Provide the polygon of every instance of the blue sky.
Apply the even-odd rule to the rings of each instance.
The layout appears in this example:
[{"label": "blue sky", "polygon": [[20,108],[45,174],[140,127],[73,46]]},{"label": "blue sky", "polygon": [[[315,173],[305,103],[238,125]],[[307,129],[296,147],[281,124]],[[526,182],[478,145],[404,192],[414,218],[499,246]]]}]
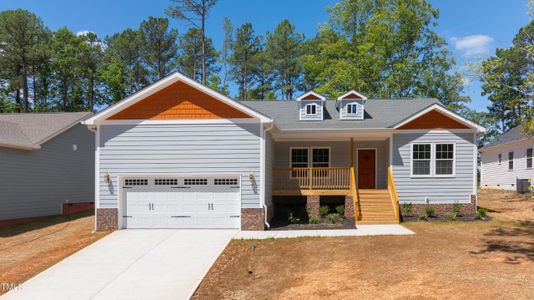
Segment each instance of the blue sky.
[{"label": "blue sky", "polygon": [[[525,26],[528,21],[526,0],[431,0],[432,5],[440,10],[439,24],[435,30],[449,42],[449,47],[458,62],[458,70],[464,72],[466,63],[482,59],[494,53],[497,47],[508,47],[520,27]],[[150,16],[164,16],[163,10],[170,4],[170,0],[89,0],[49,0],[45,1],[31,0],[1,0],[0,10],[20,8],[29,10],[41,17],[47,26],[55,30],[65,25],[74,32],[87,30],[95,32],[101,37],[130,28],[136,28],[141,21]],[[287,18],[296,25],[297,30],[309,37],[314,35],[319,24],[327,21],[326,7],[334,5],[337,1],[331,0],[219,0],[208,20],[207,32],[219,49],[223,39],[222,22],[225,16],[230,18],[235,27],[245,22],[251,22],[259,34],[273,29],[282,20]],[[480,95],[480,85],[476,78],[470,78],[465,93],[472,98],[471,107],[479,110],[484,109],[488,104],[486,97]],[[185,24],[173,20],[172,25],[183,33],[186,29]]]}]

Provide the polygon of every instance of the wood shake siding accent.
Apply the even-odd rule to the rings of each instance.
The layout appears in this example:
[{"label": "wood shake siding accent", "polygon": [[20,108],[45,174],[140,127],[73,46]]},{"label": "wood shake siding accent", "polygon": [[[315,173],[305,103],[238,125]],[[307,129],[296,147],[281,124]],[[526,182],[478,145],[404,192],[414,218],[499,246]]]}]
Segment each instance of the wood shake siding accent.
[{"label": "wood shake siding accent", "polygon": [[[94,162],[95,140],[94,133],[88,130],[86,126],[78,124],[43,144],[41,149],[30,151],[5,148],[0,147],[0,189],[1,193],[0,202],[0,220],[61,214],[61,205],[67,201],[71,203],[88,202],[94,202],[95,198],[94,179]],[[77,145],[77,151],[73,151],[73,144]]]},{"label": "wood shake siding accent", "polygon": [[312,94],[310,94],[306,96],[301,99],[302,100],[321,100],[321,98],[319,98],[319,97]]},{"label": "wood shake siding accent", "polygon": [[[188,124],[128,125],[101,125],[100,130],[100,208],[116,208],[118,204],[118,176],[130,175],[141,176],[148,174],[177,175],[182,174],[241,174],[242,208],[256,208],[260,207],[259,191],[260,187],[260,123],[229,124]],[[104,178],[107,172],[111,178],[111,183],[107,183]],[[248,177],[252,172],[253,180]]]},{"label": "wood shake siding accent", "polygon": [[[534,148],[534,140],[532,139],[514,143],[507,145],[502,145],[489,149],[483,149],[481,156],[481,188],[492,188],[514,190],[516,189],[516,179],[534,179],[534,168],[527,168],[527,164],[526,153],[528,148]],[[509,170],[508,159],[508,152],[514,152],[513,164],[514,168],[513,170]],[[498,158],[499,153],[501,156],[501,162],[499,165]]]},{"label": "wood shake siding accent", "polygon": [[[451,203],[458,201],[461,203],[468,203],[474,187],[473,177],[474,169],[474,155],[476,148],[474,133],[457,133],[442,131],[438,132],[416,133],[393,134],[393,151],[392,155],[393,163],[393,174],[399,198],[400,203],[426,204],[426,196],[430,204]],[[456,169],[456,175],[449,177],[411,177],[410,171],[411,165],[411,143],[455,143]]]},{"label": "wood shake siding accent", "polygon": [[470,128],[453,119],[437,111],[433,110],[425,114],[398,128],[399,129],[468,129]]},{"label": "wood shake siding accent", "polygon": [[158,120],[181,119],[220,119],[251,118],[250,116],[198,90],[180,81],[173,84],[108,118],[110,120]]}]

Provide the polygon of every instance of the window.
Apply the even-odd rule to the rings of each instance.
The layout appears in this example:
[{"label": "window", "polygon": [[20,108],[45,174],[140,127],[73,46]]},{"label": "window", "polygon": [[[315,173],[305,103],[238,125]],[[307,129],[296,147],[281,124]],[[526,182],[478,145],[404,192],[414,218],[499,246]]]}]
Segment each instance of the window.
[{"label": "window", "polygon": [[454,175],[454,144],[435,144],[435,174],[439,176],[440,175]]},{"label": "window", "polygon": [[330,149],[328,148],[312,148],[312,167],[329,167],[329,161],[330,157],[329,153]]},{"label": "window", "polygon": [[412,144],[412,175],[417,176],[430,176],[431,172],[431,144]]},{"label": "window", "polygon": [[184,184],[187,185],[207,185],[207,179],[184,179]]},{"label": "window", "polygon": [[178,179],[155,179],[155,185],[178,185]]},{"label": "window", "polygon": [[526,166],[528,169],[532,168],[533,156],[533,148],[527,148],[526,153]]},{"label": "window", "polygon": [[308,166],[308,149],[306,148],[292,148],[291,151],[291,168],[307,168]]},{"label": "window", "polygon": [[317,113],[317,105],[315,104],[307,104],[305,108],[306,108],[306,115],[316,115]]},{"label": "window", "polygon": [[354,103],[350,103],[352,104],[347,104],[347,114],[357,114],[358,112],[358,104]]},{"label": "window", "polygon": [[237,185],[238,183],[238,179],[224,178],[226,179],[214,179],[214,184],[217,185]]},{"label": "window", "polygon": [[509,170],[513,170],[514,168],[514,152],[509,152],[508,155],[508,168]]},{"label": "window", "polygon": [[498,154],[498,164],[500,165],[502,162],[502,154]]},{"label": "window", "polygon": [[148,179],[125,179],[125,185],[127,186],[144,185],[148,185]]}]

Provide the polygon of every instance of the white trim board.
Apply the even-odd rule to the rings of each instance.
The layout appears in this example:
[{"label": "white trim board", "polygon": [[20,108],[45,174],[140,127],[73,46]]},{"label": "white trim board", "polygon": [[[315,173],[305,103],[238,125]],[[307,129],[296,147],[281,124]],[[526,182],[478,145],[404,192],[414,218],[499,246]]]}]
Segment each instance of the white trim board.
[{"label": "white trim board", "polygon": [[176,82],[180,81],[192,87],[197,89],[206,94],[253,117],[258,119],[262,122],[269,123],[273,121],[271,119],[231,99],[226,96],[211,89],[195,81],[180,73],[175,72],[132,95],[129,96],[104,110],[89,118],[82,123],[88,126],[92,126],[101,122],[111,116],[125,109],[167,87]]},{"label": "white trim board", "polygon": [[[303,101],[310,100],[320,100],[325,101],[326,99],[326,97],[313,91],[309,91],[296,98],[297,101],[300,101],[305,100]],[[312,95],[318,98],[319,99],[302,99],[308,96],[311,95]]]},{"label": "white trim board", "polygon": [[345,98],[351,94],[354,94],[358,96],[362,100],[367,100],[368,98],[364,95],[360,93],[353,89],[338,97],[337,100],[358,100],[354,98]]},{"label": "white trim board", "polygon": [[105,120],[100,123],[102,125],[154,125],[177,124],[253,124],[255,123],[260,124],[259,120],[255,119],[178,119],[176,120]]}]

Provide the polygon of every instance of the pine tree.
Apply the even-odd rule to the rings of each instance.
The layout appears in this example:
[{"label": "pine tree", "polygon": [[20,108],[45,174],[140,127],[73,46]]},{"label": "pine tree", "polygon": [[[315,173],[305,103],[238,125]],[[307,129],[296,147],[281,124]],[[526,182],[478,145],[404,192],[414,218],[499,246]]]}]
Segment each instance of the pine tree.
[{"label": "pine tree", "polygon": [[261,41],[260,37],[255,36],[251,23],[245,23],[236,30],[236,34],[235,41],[232,48],[233,53],[230,59],[232,77],[239,87],[239,99],[248,100],[248,92],[253,83],[258,63],[258,55],[260,51],[260,45]]},{"label": "pine tree", "polygon": [[201,45],[202,35],[199,29],[195,28],[190,28],[185,34],[180,37],[179,50],[179,59],[178,57],[179,70],[186,75],[200,82],[202,81],[203,75],[203,70],[211,74],[215,74],[220,70],[217,64],[218,53],[213,46],[212,40],[208,38],[205,43],[206,50],[205,65],[204,70],[202,65],[203,59],[202,49]]},{"label": "pine tree", "polygon": [[142,42],[144,50],[142,54],[143,61],[147,65],[150,72],[150,77],[152,81],[156,81],[164,77],[174,70],[176,66],[177,48],[176,44],[178,36],[178,31],[174,29],[169,29],[169,23],[168,19],[164,18],[149,17],[148,20],[142,22],[140,28]]}]

